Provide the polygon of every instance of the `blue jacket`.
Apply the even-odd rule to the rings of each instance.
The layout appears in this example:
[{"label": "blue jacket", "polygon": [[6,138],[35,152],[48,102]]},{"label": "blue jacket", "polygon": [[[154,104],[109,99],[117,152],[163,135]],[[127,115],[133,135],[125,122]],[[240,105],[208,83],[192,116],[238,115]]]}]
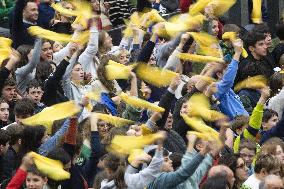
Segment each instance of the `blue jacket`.
[{"label": "blue jacket", "polygon": [[[271,130],[266,131],[262,131],[261,133],[261,137],[260,144],[262,144],[269,139],[273,137],[278,137],[282,139],[284,136],[284,116],[282,116],[281,120],[277,123],[278,124],[270,129]],[[283,112],[284,114],[284,108],[282,111],[282,115],[284,115]]]},{"label": "blue jacket", "polygon": [[49,5],[51,4],[45,3],[40,3],[38,7],[39,14],[38,21],[38,25],[39,25],[47,29],[48,29],[50,25],[50,21],[54,18],[55,10]]},{"label": "blue jacket", "polygon": [[213,95],[219,100],[220,104],[218,106],[221,112],[228,116],[231,120],[236,116],[240,115],[244,115],[248,116],[249,114],[248,113],[243,106],[238,95],[236,95],[234,91],[232,89],[237,72],[238,68],[238,61],[234,60],[233,59],[229,65],[228,64],[227,70],[224,75],[222,79],[222,80],[217,83],[217,92]]},{"label": "blue jacket", "polygon": [[185,181],[194,174],[199,165],[203,160],[204,158],[205,157],[198,153],[192,158],[192,161],[188,162],[181,166],[178,170],[174,172],[164,173],[160,174],[155,180],[148,185],[147,189],[168,189],[177,188],[179,184],[183,183]]}]

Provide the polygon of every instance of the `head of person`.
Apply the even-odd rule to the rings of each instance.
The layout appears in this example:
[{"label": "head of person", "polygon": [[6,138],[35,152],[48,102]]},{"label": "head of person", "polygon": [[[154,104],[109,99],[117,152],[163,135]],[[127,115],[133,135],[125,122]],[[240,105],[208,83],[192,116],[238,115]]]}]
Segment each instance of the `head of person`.
[{"label": "head of person", "polygon": [[249,122],[249,118],[248,116],[244,116],[240,115],[242,116],[236,116],[232,122],[231,129],[232,127],[232,129],[236,134],[240,136],[243,132],[248,126]]},{"label": "head of person", "polygon": [[98,125],[98,131],[101,138],[105,138],[107,134],[108,134],[112,127],[112,125],[102,120],[98,120],[97,127]]},{"label": "head of person", "polygon": [[53,57],[53,51],[52,46],[50,41],[46,40],[44,40],[42,44],[41,53],[41,61],[52,61]]},{"label": "head of person", "polygon": [[23,11],[23,19],[30,22],[35,23],[37,22],[38,18],[38,14],[39,14],[38,10],[38,6],[37,6],[36,2],[32,1],[33,0],[29,0],[25,2],[27,3],[26,4]]},{"label": "head of person", "polygon": [[264,179],[265,180],[261,182],[259,186],[259,189],[283,189],[284,187],[283,181],[280,176],[271,174],[271,175],[266,176]]},{"label": "head of person", "polygon": [[269,86],[271,91],[271,95],[269,96],[275,96],[282,88],[284,84],[284,74],[283,74],[279,72],[276,72],[270,77],[269,82]]},{"label": "head of person", "polygon": [[250,33],[248,37],[245,42],[246,47],[248,48],[250,52],[253,56],[254,58],[259,59],[260,59],[266,56],[267,54],[267,49],[268,49],[266,41],[265,43],[265,38],[266,38],[263,34],[257,33]]},{"label": "head of person", "polygon": [[250,140],[244,139],[242,139],[239,148],[239,152],[240,156],[245,162],[245,163],[249,168],[252,165],[254,157],[255,157],[257,148],[256,145],[256,143]]},{"label": "head of person", "polygon": [[13,100],[14,96],[16,92],[15,93],[16,87],[16,81],[12,78],[8,78],[5,82],[3,88],[1,92],[3,93],[1,94],[3,99],[8,102],[14,101]]},{"label": "head of person", "polygon": [[83,82],[84,78],[84,71],[82,65],[80,63],[76,63],[73,67],[72,69],[71,76],[71,81],[75,82],[73,83],[78,83],[78,84]]},{"label": "head of person", "polygon": [[26,90],[27,94],[27,97],[34,101],[36,104],[41,102],[41,99],[43,95],[43,91],[41,86],[40,83],[36,80],[32,80],[28,85]]},{"label": "head of person", "polygon": [[276,25],[275,31],[276,29],[276,35],[281,41],[284,40],[284,23],[283,23]]},{"label": "head of person", "polygon": [[[173,166],[173,162],[171,158],[170,157],[170,152],[168,151],[169,150],[163,149],[163,157],[164,159],[160,170],[162,171],[160,172],[173,172],[174,170]],[[155,147],[155,149],[151,149],[148,153],[151,157],[155,157],[154,156],[156,149]]]},{"label": "head of person", "polygon": [[45,62],[41,62],[37,65],[36,69],[35,78],[40,84],[44,83],[44,82],[51,74],[52,72],[53,74],[53,68],[52,70],[51,62],[47,61],[43,61]]},{"label": "head of person", "polygon": [[214,20],[216,19],[212,20],[212,25],[211,32],[212,30],[212,35],[217,37],[219,33],[219,24],[218,20]]},{"label": "head of person", "polygon": [[103,54],[105,54],[110,51],[113,46],[112,39],[110,35],[105,31],[101,31],[99,34],[99,52]]},{"label": "head of person", "polygon": [[280,175],[280,170],[281,164],[279,160],[277,158],[270,154],[260,154],[257,158],[255,164],[254,170],[256,175],[257,173],[261,181],[262,180],[267,176],[270,174]]},{"label": "head of person", "polygon": [[21,142],[21,150],[20,150],[23,155],[31,151],[37,151],[40,146],[46,141],[48,137],[46,128],[44,126],[40,126],[24,126]]},{"label": "head of person", "polygon": [[230,183],[228,183],[227,179],[227,175],[224,173],[219,173],[221,174],[217,174],[209,178],[202,184],[201,189],[231,189]]},{"label": "head of person", "polygon": [[175,171],[181,166],[181,162],[182,160],[183,154],[175,152],[171,154],[170,153],[170,158],[172,161],[172,166],[174,171]]},{"label": "head of person", "polygon": [[121,158],[116,155],[109,153],[108,153],[104,159],[105,170],[106,172],[108,181],[114,180],[113,181],[115,182],[115,186],[118,188],[125,188],[126,186],[124,179],[125,167],[125,161]]},{"label": "head of person", "polygon": [[31,99],[27,98],[24,98],[17,101],[14,108],[15,120],[18,123],[16,124],[21,124],[22,119],[24,119],[32,116],[33,114],[34,116],[35,107],[34,103]]},{"label": "head of person", "polygon": [[119,63],[120,63],[125,65],[129,63],[130,58],[130,54],[128,50],[124,49],[123,49],[119,50],[119,51],[117,55],[117,59],[118,57]]},{"label": "head of person", "polygon": [[265,109],[263,114],[262,125],[263,130],[265,131],[269,130],[275,126],[278,122],[279,121],[278,114],[277,112],[271,109]]},{"label": "head of person", "polygon": [[273,155],[278,158],[279,161],[283,163],[284,163],[284,143],[281,138],[274,137],[269,139],[261,146],[261,149],[260,154],[269,154]]},{"label": "head of person", "polygon": [[239,154],[226,154],[222,156],[221,156],[218,163],[221,165],[225,165],[229,167],[234,173],[235,179],[236,179],[235,184],[240,184],[244,182],[248,177],[248,169],[246,165],[244,160],[241,158]]},{"label": "head of person", "polygon": [[9,146],[10,137],[7,131],[2,129],[0,129],[0,156],[4,155],[7,151]]},{"label": "head of person", "polygon": [[228,188],[232,188],[234,185],[235,179],[233,171],[228,167],[224,165],[218,165],[211,167],[211,168],[208,173],[208,179],[217,175],[223,174],[226,175],[226,179],[229,184],[230,187]]},{"label": "head of person", "polygon": [[116,91],[114,84],[115,83],[111,80],[108,80],[105,66],[108,64],[109,60],[112,60],[116,62],[119,62],[116,56],[112,55],[103,55],[100,59],[100,65],[98,66],[97,73],[98,78],[105,88],[111,93],[115,93]]},{"label": "head of person", "polygon": [[92,4],[93,11],[97,12],[100,11],[100,2],[97,0],[91,0],[91,4]]},{"label": "head of person", "polygon": [[58,42],[55,41],[54,43],[53,41],[52,48],[53,53],[60,51],[63,47],[62,43]]},{"label": "head of person", "polygon": [[15,151],[18,152],[21,146],[22,140],[23,130],[23,126],[21,125],[15,124],[17,125],[12,125],[7,128],[7,130],[6,130],[10,137],[9,145],[12,146]]},{"label": "head of person", "polygon": [[62,161],[62,163],[64,167],[63,167],[65,171],[69,171],[71,167],[72,163],[72,160],[69,154],[62,148],[56,148],[54,149],[48,153],[47,157],[55,160],[59,160],[61,163]]},{"label": "head of person", "polygon": [[252,32],[254,33],[258,33],[264,35],[265,39],[265,42],[268,48],[272,46],[272,39],[271,32],[268,26],[266,25],[268,24],[258,24],[260,25],[256,25],[253,29]]},{"label": "head of person", "polygon": [[17,49],[17,50],[21,55],[21,59],[19,63],[17,64],[17,68],[19,68],[27,64],[31,59],[32,55],[31,50],[32,52],[33,47],[29,45],[23,44],[24,45],[20,45]]},{"label": "head of person", "polygon": [[[63,22],[70,22],[72,20],[72,16],[68,16],[60,14],[59,12],[55,12],[54,19],[55,20]],[[74,10],[75,7],[69,2],[67,1],[60,1],[59,4],[64,8],[70,10]]]},{"label": "head of person", "polygon": [[4,99],[0,98],[0,121],[5,122],[7,123],[9,120],[9,105]]},{"label": "head of person", "polygon": [[26,185],[27,189],[43,189],[44,187],[47,183],[48,179],[46,175],[41,173],[36,167],[37,166],[33,165],[27,170],[26,183]]}]

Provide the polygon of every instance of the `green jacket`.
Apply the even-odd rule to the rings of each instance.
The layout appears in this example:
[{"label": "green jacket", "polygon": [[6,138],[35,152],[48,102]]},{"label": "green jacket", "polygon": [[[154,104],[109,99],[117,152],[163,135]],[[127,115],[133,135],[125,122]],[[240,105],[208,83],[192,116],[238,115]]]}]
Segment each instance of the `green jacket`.
[{"label": "green jacket", "polygon": [[15,0],[0,0],[0,23],[2,23],[8,21],[9,14],[12,9],[13,8],[15,4]]},{"label": "green jacket", "polygon": [[[257,104],[253,111],[251,116],[250,117],[249,123],[249,127],[245,129],[243,133],[241,134],[242,136],[243,137],[250,140],[255,141],[255,138],[257,134],[260,129],[262,121],[263,114],[263,110],[264,106],[260,104]],[[234,153],[236,153],[239,151],[239,147],[241,140],[241,136],[238,136],[234,142]]]}]

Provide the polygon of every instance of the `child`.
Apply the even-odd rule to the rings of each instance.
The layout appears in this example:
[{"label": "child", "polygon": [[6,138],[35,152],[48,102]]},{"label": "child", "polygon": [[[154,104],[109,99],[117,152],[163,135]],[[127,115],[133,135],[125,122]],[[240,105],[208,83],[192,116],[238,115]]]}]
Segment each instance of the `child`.
[{"label": "child", "polygon": [[279,120],[278,117],[278,113],[275,111],[270,109],[266,109],[264,112],[263,118],[262,121],[262,125],[263,131],[266,131],[270,129],[276,125]]},{"label": "child", "polygon": [[27,189],[43,189],[47,183],[48,180],[46,175],[40,173],[33,163],[34,163],[32,158],[31,155],[27,154],[23,159],[22,162],[21,166],[20,166],[15,175],[9,183],[6,189],[20,189],[24,182],[26,182],[26,185]]},{"label": "child", "polygon": [[37,80],[33,80],[28,84],[27,89],[27,97],[34,101],[35,105],[35,114],[40,112],[46,107],[41,101],[43,95],[43,91],[41,86],[39,82]]}]

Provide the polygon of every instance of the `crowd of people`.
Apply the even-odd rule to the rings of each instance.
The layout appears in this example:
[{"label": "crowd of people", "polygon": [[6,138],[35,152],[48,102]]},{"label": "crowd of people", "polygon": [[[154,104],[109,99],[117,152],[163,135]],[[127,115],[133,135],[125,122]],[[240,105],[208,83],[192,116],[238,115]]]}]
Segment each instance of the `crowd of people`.
[{"label": "crowd of people", "polygon": [[[210,3],[198,13],[205,18],[186,30],[177,28],[175,35],[162,35],[168,28],[166,20],[161,22],[153,19],[152,8],[161,14],[178,11],[187,12],[193,2],[177,1],[137,1],[137,9],[126,0],[106,1],[91,0],[86,3],[92,7],[93,17],[85,19],[87,23],[84,27],[81,22],[74,22],[75,17],[53,9],[51,0],[40,2],[29,0],[1,1],[0,2],[8,8],[4,11],[8,18],[12,44],[10,53],[0,64],[0,188],[15,189],[25,188],[30,189],[125,189],[159,189],[163,188],[194,189],[283,189],[284,185],[284,100],[284,69],[284,23],[279,22],[274,32],[264,22],[243,27],[226,22],[218,17]],[[90,30],[86,44],[71,40],[65,43],[57,39],[50,40],[31,34],[28,28],[36,25],[56,33],[70,35],[73,39],[85,31]],[[108,30],[121,25],[137,11],[142,12],[144,8],[151,8],[140,17],[139,24],[129,23],[130,36],[125,34],[122,38],[119,46],[114,46]],[[75,114],[68,115],[73,109],[63,109],[53,114],[43,114],[67,102],[74,103],[78,109]],[[58,165],[69,174],[68,178],[60,179],[56,171],[45,171],[51,165]],[[55,3],[67,10],[74,11],[77,7],[70,1],[58,1]],[[38,117],[33,124],[26,124],[28,119],[40,114],[44,115],[45,120],[52,120],[49,126]],[[204,59],[195,61],[182,58],[180,54],[201,55]],[[46,161],[37,162],[35,154],[48,158],[49,165]],[[211,45],[205,40],[204,36],[216,39],[217,44]],[[143,103],[136,104],[124,99],[123,95]],[[63,112],[67,115],[63,119],[57,120],[52,119]],[[141,74],[141,65],[146,69],[156,71]],[[235,40],[223,37],[229,33],[235,35]],[[204,45],[209,48],[209,52],[201,51]],[[112,120],[123,120],[125,124],[119,124]],[[4,57],[4,51],[0,47],[0,57]],[[99,92],[99,97],[94,99],[92,94]],[[120,69],[111,72],[110,66]],[[219,57],[210,56],[217,51]],[[121,137],[121,145],[115,142],[119,141],[117,137]],[[184,20],[194,18],[185,16]],[[183,8],[177,8],[184,2]],[[199,39],[194,36],[202,34]]]}]

